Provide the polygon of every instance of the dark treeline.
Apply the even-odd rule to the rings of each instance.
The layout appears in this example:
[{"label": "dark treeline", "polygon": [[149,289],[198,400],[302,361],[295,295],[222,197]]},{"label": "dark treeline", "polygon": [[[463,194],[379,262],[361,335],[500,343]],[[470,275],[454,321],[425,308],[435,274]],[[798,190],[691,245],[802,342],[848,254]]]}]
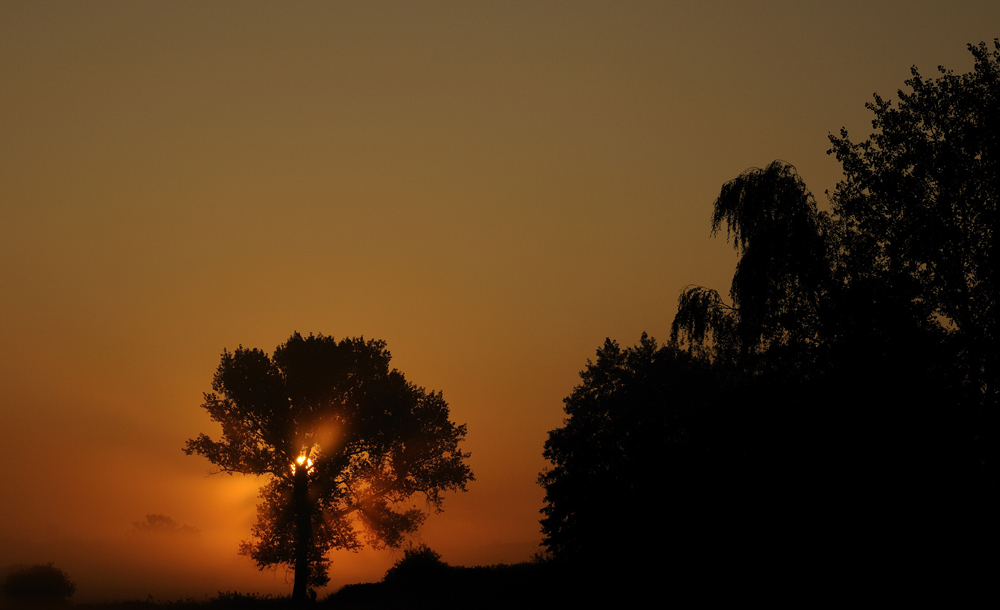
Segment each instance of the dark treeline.
[{"label": "dark treeline", "polygon": [[566,401],[567,424],[551,433],[544,452],[553,465],[539,477],[548,494],[542,522],[546,545],[557,561],[573,566],[591,582],[608,573],[675,590],[793,590],[805,585],[818,592],[877,583],[888,584],[957,577],[979,582],[998,567],[990,549],[997,543],[998,437],[994,235],[1000,186],[1000,44],[969,46],[976,63],[971,73],[926,79],[915,70],[896,106],[876,96],[872,103],[874,135],[855,144],[845,130],[830,136],[831,150],[844,167],[844,178],[829,197],[831,212],[822,212],[792,166],[782,161],[747,171],[723,186],[711,217],[713,235],[724,233],[741,256],[726,300],[714,289],[697,286],[683,290],[666,346],[646,337],[628,350],[609,340],[582,374],[582,383]]}]

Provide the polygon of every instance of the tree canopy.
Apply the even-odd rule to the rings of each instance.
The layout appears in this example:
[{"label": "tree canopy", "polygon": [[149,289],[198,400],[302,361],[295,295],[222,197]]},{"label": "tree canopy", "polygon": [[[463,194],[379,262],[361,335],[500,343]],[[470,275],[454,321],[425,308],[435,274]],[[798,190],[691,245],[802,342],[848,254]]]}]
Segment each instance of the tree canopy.
[{"label": "tree canopy", "polygon": [[671,342],[703,350],[708,340],[712,348],[711,354],[753,368],[763,366],[801,369],[818,341],[821,302],[831,283],[827,237],[832,223],[827,215],[818,211],[813,197],[790,164],[777,160],[764,169],[752,168],[724,185],[714,205],[711,234],[716,235],[725,223],[727,232],[740,256],[730,291],[732,305],[727,305],[716,291],[702,287],[689,287],[682,293],[671,331]]},{"label": "tree canopy", "polygon": [[407,381],[402,373],[389,367],[391,356],[383,341],[294,334],[270,356],[258,349],[239,348],[234,352],[225,351],[203,405],[213,420],[221,424],[223,436],[218,442],[203,434],[187,442],[185,453],[202,455],[224,472],[267,476],[268,481],[261,489],[257,523],[239,551],[255,560],[260,568],[282,564],[295,567],[293,598],[303,599],[308,587],[328,583],[326,552],[332,549],[358,549],[364,544],[397,547],[427,516],[409,499],[420,491],[429,507],[441,511],[443,491],[464,489],[474,477],[459,446],[467,427],[450,422],[448,406],[440,392],[429,392]]},{"label": "tree canopy", "polygon": [[648,574],[648,549],[661,548],[690,564],[728,529],[712,517],[723,503],[717,501],[734,489],[719,487],[719,465],[727,461],[724,456],[740,451],[731,442],[729,423],[724,416],[727,385],[719,367],[675,348],[661,345],[644,333],[637,345],[623,349],[609,338],[597,352],[597,359],[580,372],[581,382],[565,400],[566,425],[550,432],[543,455],[552,465],[538,476],[546,492],[541,524],[546,548],[558,561],[570,564],[574,573],[612,580],[614,576],[656,582],[660,576]]},{"label": "tree canopy", "polygon": [[[1000,181],[1000,39],[992,52],[983,44],[969,46],[975,61],[973,72],[957,75],[940,67],[941,77],[925,80],[915,67],[896,106],[876,95],[872,104],[874,134],[857,144],[843,131],[829,139],[845,175],[830,198],[831,212],[822,211],[792,165],[782,161],[749,170],[723,185],[710,218],[713,236],[724,230],[740,255],[727,302],[714,288],[690,286],[681,293],[668,346],[658,347],[645,337],[637,347],[623,351],[609,340],[581,375],[584,381],[566,400],[566,426],[551,432],[544,453],[554,466],[539,477],[547,492],[542,524],[547,546],[556,553],[586,555],[586,547],[623,537],[606,520],[606,490],[618,505],[652,507],[637,499],[653,480],[670,490],[658,513],[670,518],[693,496],[715,500],[725,514],[702,508],[719,525],[742,522],[741,532],[758,532],[726,541],[728,556],[740,555],[740,545],[767,547],[780,564],[770,566],[747,550],[743,572],[757,570],[757,582],[781,574],[807,578],[837,569],[837,558],[851,552],[856,569],[877,571],[879,562],[938,572],[969,566],[977,545],[1000,542],[994,513],[1000,508],[1000,417],[997,401],[996,291],[994,249]],[[708,483],[677,485],[679,468]]]},{"label": "tree canopy", "polygon": [[[997,507],[998,435],[994,259],[1000,128],[1000,40],[992,52],[983,44],[969,47],[976,63],[972,73],[957,75],[940,67],[941,77],[927,80],[914,67],[896,106],[876,95],[871,108],[875,132],[864,142],[853,144],[845,131],[831,138],[832,150],[844,167],[844,177],[830,198],[832,214],[819,213],[804,184],[781,162],[746,172],[722,188],[712,219],[714,232],[725,222],[741,254],[728,306],[709,289],[693,288],[682,294],[673,328],[674,343],[698,349],[711,332],[710,358],[735,360],[746,394],[766,401],[770,415],[756,414],[747,430],[782,448],[775,456],[749,454],[764,468],[788,474],[788,484],[800,496],[820,498],[834,491],[838,528],[846,539],[880,540],[896,554],[927,558],[937,549],[956,550],[956,531],[983,538],[996,532],[988,513]],[[783,463],[794,459],[805,467],[788,469]],[[867,504],[864,512],[848,506],[853,501]],[[826,519],[828,508],[814,515]]]},{"label": "tree canopy", "polygon": [[850,280],[883,298],[886,291],[896,292],[896,300],[906,304],[904,313],[943,342],[966,393],[978,396],[995,411],[997,406],[996,265],[994,250],[1000,180],[1000,38],[991,52],[985,43],[968,46],[974,58],[974,70],[960,75],[939,66],[940,77],[926,80],[914,66],[908,92],[900,91],[897,108],[877,95],[867,107],[873,111],[875,132],[865,141],[853,144],[844,128],[838,136],[831,136],[832,152],[843,165],[845,176],[832,195],[833,208],[845,224],[845,252]]}]

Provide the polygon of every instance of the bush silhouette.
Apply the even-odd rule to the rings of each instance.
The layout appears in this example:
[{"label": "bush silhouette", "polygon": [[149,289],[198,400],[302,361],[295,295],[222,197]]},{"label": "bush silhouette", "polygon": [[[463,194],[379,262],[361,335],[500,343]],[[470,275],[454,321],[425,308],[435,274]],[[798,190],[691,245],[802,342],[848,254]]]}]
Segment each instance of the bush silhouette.
[{"label": "bush silhouette", "polygon": [[442,561],[440,555],[424,544],[414,548],[406,549],[402,557],[385,574],[383,581],[388,584],[402,584],[429,583],[437,581],[442,575],[448,572],[450,567],[446,562]]},{"label": "bush silhouette", "polygon": [[22,601],[34,600],[39,601],[58,601],[65,600],[72,596],[76,589],[76,585],[71,581],[66,573],[50,564],[39,564],[17,570],[8,575],[0,590],[5,595],[13,600]]}]

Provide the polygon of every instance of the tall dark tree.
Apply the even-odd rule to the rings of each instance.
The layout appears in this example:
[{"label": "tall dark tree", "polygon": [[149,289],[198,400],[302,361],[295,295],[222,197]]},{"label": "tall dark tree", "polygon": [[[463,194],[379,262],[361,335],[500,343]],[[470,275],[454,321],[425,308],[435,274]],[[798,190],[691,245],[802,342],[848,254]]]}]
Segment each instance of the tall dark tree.
[{"label": "tall dark tree", "polygon": [[827,235],[833,228],[831,218],[817,210],[816,202],[792,165],[776,160],[764,169],[751,168],[723,186],[714,206],[712,234],[717,235],[723,226],[740,256],[730,290],[732,305],[727,305],[716,291],[702,287],[689,287],[682,293],[671,331],[673,344],[702,352],[709,343],[712,356],[729,360],[758,373],[764,369],[802,372],[810,366],[820,341],[822,301],[832,286],[832,260]]},{"label": "tall dark tree", "polygon": [[[740,256],[730,290],[730,304],[709,287],[689,287],[682,292],[671,330],[670,346],[721,366],[732,389],[726,394],[726,406],[713,423],[717,431],[725,431],[727,451],[715,453],[725,460],[716,469],[716,483],[731,487],[730,510],[718,522],[735,525],[725,542],[727,557],[742,557],[742,565],[730,565],[728,578],[744,577],[763,584],[779,572],[800,579],[811,577],[798,559],[824,544],[821,539],[833,538],[816,530],[815,523],[828,522],[827,531],[848,525],[829,520],[830,491],[839,486],[829,477],[831,457],[838,455],[831,441],[839,435],[823,390],[831,348],[826,340],[830,302],[842,288],[837,271],[837,223],[818,208],[812,195],[791,164],[777,160],[764,168],[751,168],[723,186],[715,202],[711,224],[713,236],[724,230]],[[764,546],[771,549],[767,559],[750,557],[747,550]]]},{"label": "tall dark tree", "polygon": [[892,281],[895,289],[911,291],[910,298],[920,299],[924,314],[944,329],[965,335],[972,352],[986,351],[976,341],[990,341],[995,324],[996,274],[992,251],[1000,184],[997,178],[1000,152],[1000,38],[993,53],[982,43],[968,46],[976,61],[972,72],[958,75],[940,66],[941,78],[924,79],[915,66],[907,83],[912,92],[899,91],[898,107],[876,95],[874,101],[866,106],[874,112],[873,133],[867,141],[852,144],[845,129],[831,138],[832,150],[844,167],[845,179],[838,184],[832,199],[835,211],[846,221],[850,230],[851,272],[858,275],[875,275]]},{"label": "tall dark tree", "polygon": [[323,335],[303,337],[296,332],[270,356],[261,350],[239,347],[234,353],[224,351],[212,385],[214,392],[206,394],[203,406],[222,427],[222,439],[216,442],[204,434],[187,442],[185,453],[202,455],[224,472],[267,476],[251,538],[241,545],[240,552],[254,559],[260,568],[282,564],[294,568],[293,600],[306,600],[308,588],[328,583],[326,552],[332,549],[358,549],[365,542],[376,547],[396,547],[425,520],[425,513],[410,502],[419,491],[434,510],[441,511],[443,491],[464,489],[474,476],[465,461],[470,455],[458,449],[467,427],[450,422],[448,406],[441,393],[429,392],[408,382],[398,370],[388,368],[391,357],[383,341],[355,338],[338,341]]},{"label": "tall dark tree", "polygon": [[[1000,38],[992,51],[983,43],[968,46],[974,60],[973,71],[960,75],[939,66],[940,78],[924,79],[915,67],[906,83],[911,92],[900,91],[897,107],[878,96],[866,106],[874,112],[873,133],[866,141],[852,143],[845,129],[831,138],[832,152],[843,165],[845,175],[832,197],[835,212],[844,220],[847,269],[853,289],[868,302],[883,303],[895,311],[897,329],[905,323],[911,336],[924,335],[937,344],[921,369],[923,377],[946,378],[952,405],[960,396],[966,431],[976,437],[977,452],[992,486],[1000,483],[1000,428],[996,304],[997,294],[995,249],[1000,182]],[[933,371],[927,365],[932,359],[944,364]]]}]

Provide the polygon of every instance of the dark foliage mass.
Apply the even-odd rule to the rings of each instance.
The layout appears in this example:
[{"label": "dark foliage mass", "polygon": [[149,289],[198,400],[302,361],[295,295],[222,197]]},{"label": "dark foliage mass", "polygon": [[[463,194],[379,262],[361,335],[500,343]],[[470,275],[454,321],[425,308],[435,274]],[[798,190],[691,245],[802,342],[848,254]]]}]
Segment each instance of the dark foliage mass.
[{"label": "dark foliage mass", "polygon": [[584,565],[610,561],[642,547],[661,549],[656,565],[675,575],[710,575],[757,586],[842,582],[852,586],[901,574],[986,576],[996,565],[980,554],[997,543],[1000,431],[997,395],[996,297],[994,247],[1000,184],[1000,43],[969,46],[976,63],[972,73],[926,79],[915,69],[896,107],[877,96],[872,104],[874,135],[854,144],[845,130],[830,139],[845,176],[830,197],[831,213],[822,212],[792,166],[782,161],[747,171],[723,186],[711,216],[713,235],[725,230],[741,257],[726,301],[715,289],[689,286],[681,295],[668,345],[660,346],[644,335],[638,346],[623,350],[609,340],[581,375],[582,383],[566,401],[567,424],[551,432],[544,453],[553,465],[539,477],[547,492],[542,526],[555,560]]},{"label": "dark foliage mass", "polygon": [[465,435],[465,426],[452,423],[442,393],[428,392],[407,381],[399,371],[389,368],[390,355],[383,341],[356,339],[337,340],[323,335],[303,337],[296,333],[270,356],[260,350],[240,348],[233,353],[224,352],[213,382],[214,393],[206,394],[204,407],[222,427],[224,437],[217,442],[204,434],[188,442],[185,453],[204,455],[223,472],[264,475],[269,479],[261,490],[257,524],[240,550],[262,568],[282,564],[295,568],[293,599],[305,600],[307,588],[328,583],[326,552],[333,548],[358,549],[365,542],[376,547],[399,547],[406,534],[414,532],[426,515],[409,500],[418,492],[434,510],[441,510],[443,491],[464,489],[473,476],[458,445]]},{"label": "dark foliage mass", "polygon": [[407,550],[380,582],[346,586],[323,601],[320,605],[346,610],[395,610],[399,608],[446,610],[523,608],[528,609],[547,609],[567,607],[594,607],[596,600],[587,594],[593,590],[590,586],[576,592],[572,586],[578,584],[556,565],[545,561],[535,561],[509,565],[505,564],[471,567],[451,566],[442,561],[438,554],[426,546]]},{"label": "dark foliage mass", "polygon": [[68,600],[76,590],[76,586],[66,573],[56,567],[51,563],[34,565],[15,570],[8,575],[0,588],[0,592],[9,599],[22,604],[33,604],[50,603]]},{"label": "dark foliage mass", "polygon": [[[707,549],[721,533],[711,516],[719,511],[715,501],[725,453],[731,450],[723,412],[726,384],[712,364],[673,347],[658,346],[655,340],[644,335],[636,347],[624,349],[609,339],[597,353],[597,360],[580,373],[583,381],[565,401],[568,418],[564,427],[551,432],[543,455],[554,465],[538,479],[547,490],[542,527],[548,549],[557,557],[578,560],[576,568],[593,568],[606,573],[610,564],[623,573],[636,574],[648,565],[648,548],[683,547],[696,554],[700,545]],[[657,516],[658,526],[640,527],[638,515],[662,515],[683,524],[682,528],[667,527]],[[663,480],[670,482],[670,497],[649,490]],[[692,562],[696,559],[687,553],[685,561]]]},{"label": "dark foliage mass", "polygon": [[414,548],[406,549],[402,558],[395,563],[385,574],[383,581],[387,583],[403,586],[418,586],[432,581],[448,571],[449,565],[442,560],[440,555],[425,545]]}]

